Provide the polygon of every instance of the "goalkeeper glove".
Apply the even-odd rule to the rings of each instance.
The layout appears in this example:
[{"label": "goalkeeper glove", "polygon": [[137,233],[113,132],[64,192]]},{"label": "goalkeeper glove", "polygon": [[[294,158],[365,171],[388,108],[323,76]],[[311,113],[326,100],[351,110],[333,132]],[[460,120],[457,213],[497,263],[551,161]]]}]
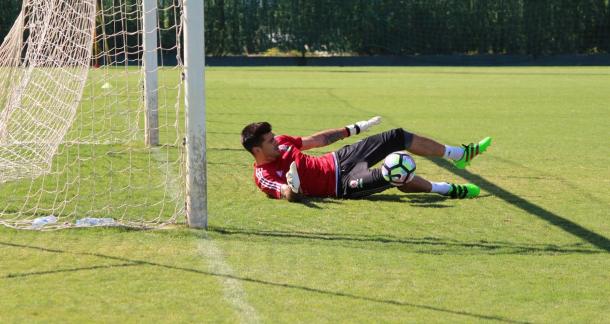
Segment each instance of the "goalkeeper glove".
[{"label": "goalkeeper glove", "polygon": [[371,126],[379,124],[381,122],[381,118],[380,116],[376,116],[366,121],[361,121],[357,122],[354,124],[346,126],[346,128],[348,131],[349,136],[355,135],[368,130]]},{"label": "goalkeeper glove", "polygon": [[287,183],[291,190],[295,193],[299,193],[300,189],[300,179],[297,170],[296,163],[293,161],[290,165],[289,170],[286,175]]}]

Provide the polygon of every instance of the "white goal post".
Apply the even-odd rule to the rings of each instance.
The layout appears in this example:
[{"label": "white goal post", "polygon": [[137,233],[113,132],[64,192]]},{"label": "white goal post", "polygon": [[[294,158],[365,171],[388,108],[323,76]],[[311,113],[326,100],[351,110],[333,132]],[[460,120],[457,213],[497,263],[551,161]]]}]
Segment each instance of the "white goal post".
[{"label": "white goal post", "polygon": [[187,132],[186,141],[187,158],[186,163],[187,176],[186,185],[186,209],[190,226],[198,228],[207,227],[207,178],[205,110],[205,98],[204,69],[205,65],[204,42],[204,21],[203,17],[204,7],[203,0],[184,0],[185,14],[185,31],[184,35],[185,43],[185,58],[186,99],[185,103],[186,111],[186,128]]},{"label": "white goal post", "polygon": [[142,4],[143,10],[143,58],[144,80],[144,100],[146,113],[145,116],[145,141],[147,146],[159,146],[158,114],[158,95],[157,97],[158,81],[157,75],[158,67],[158,54],[157,49],[158,47],[157,26],[158,17],[157,12],[157,0],[143,0]]},{"label": "white goal post", "polygon": [[[0,47],[0,224],[19,229],[51,229],[106,224],[143,228],[152,228],[183,222],[194,228],[207,228],[207,210],[204,72],[204,9],[202,0],[23,0],[22,11]],[[51,219],[49,223],[36,227],[41,218]]]}]

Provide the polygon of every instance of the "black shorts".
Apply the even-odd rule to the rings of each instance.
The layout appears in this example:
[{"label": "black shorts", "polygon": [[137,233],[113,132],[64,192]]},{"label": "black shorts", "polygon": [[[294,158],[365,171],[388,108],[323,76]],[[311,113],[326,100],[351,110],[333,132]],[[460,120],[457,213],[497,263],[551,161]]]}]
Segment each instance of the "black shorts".
[{"label": "black shorts", "polygon": [[339,171],[338,175],[337,194],[338,198],[355,199],[381,192],[393,186],[383,178],[380,168],[369,169],[393,152],[404,150],[411,145],[412,134],[398,128],[365,138],[359,142],[349,145],[343,147],[334,153],[338,166]]}]

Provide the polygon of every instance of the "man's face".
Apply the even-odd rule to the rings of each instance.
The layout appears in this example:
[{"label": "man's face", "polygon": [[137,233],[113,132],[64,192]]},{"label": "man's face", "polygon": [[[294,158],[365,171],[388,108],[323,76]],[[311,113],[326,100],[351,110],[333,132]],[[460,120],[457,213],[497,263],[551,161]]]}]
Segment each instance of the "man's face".
[{"label": "man's face", "polygon": [[279,150],[279,146],[276,140],[275,141],[275,136],[271,131],[263,136],[263,142],[261,143],[260,150],[263,155],[268,159],[273,159],[277,158],[282,154]]}]

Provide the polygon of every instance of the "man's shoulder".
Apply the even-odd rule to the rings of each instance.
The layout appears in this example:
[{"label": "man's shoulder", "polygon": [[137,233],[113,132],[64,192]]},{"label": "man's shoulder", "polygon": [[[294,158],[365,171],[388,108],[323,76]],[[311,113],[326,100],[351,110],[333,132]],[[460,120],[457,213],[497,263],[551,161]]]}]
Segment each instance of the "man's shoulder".
[{"label": "man's shoulder", "polygon": [[275,137],[275,139],[279,145],[287,148],[288,146],[292,145],[298,148],[302,147],[302,138],[300,137],[295,137],[288,135],[279,135]]},{"label": "man's shoulder", "polygon": [[279,169],[279,167],[277,163],[265,163],[267,164],[260,165],[256,165],[254,166],[254,170],[255,174],[271,174],[275,173],[275,171]]}]

